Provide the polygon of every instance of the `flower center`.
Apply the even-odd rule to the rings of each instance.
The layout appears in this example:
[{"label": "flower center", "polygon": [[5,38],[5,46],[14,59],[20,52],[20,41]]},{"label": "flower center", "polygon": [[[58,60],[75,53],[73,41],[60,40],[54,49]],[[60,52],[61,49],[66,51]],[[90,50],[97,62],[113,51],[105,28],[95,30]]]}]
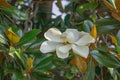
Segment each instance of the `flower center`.
[{"label": "flower center", "polygon": [[60,38],[63,40],[63,44],[71,44],[73,42],[70,42],[67,38],[67,34],[63,34],[63,36],[62,34]]}]

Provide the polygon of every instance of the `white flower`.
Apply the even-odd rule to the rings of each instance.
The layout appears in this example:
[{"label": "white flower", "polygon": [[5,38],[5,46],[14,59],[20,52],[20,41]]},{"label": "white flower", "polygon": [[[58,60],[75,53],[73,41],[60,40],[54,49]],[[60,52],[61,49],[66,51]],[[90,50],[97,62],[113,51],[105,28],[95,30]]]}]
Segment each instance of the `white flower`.
[{"label": "white flower", "polygon": [[89,53],[89,45],[90,43],[94,43],[95,41],[93,37],[88,33],[82,31],[82,32],[77,31],[79,30],[73,29],[66,29],[66,31],[62,33],[57,29],[55,28],[50,28],[44,35],[45,37],[48,41],[43,42],[40,48],[40,51],[43,53],[54,52],[55,50],[58,57],[63,59],[68,57],[69,56],[69,52],[72,48],[73,53],[77,54],[85,58],[87,58],[87,57]]}]

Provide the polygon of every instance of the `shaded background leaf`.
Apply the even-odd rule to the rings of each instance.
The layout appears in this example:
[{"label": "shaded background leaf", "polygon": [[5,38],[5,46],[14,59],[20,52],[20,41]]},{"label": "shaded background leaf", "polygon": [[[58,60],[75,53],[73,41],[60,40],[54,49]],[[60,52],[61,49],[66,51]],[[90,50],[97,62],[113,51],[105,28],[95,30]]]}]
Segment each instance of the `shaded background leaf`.
[{"label": "shaded background leaf", "polygon": [[[119,68],[120,66],[120,62],[117,58],[116,60],[116,57],[110,54],[100,53],[99,51],[95,50],[91,52],[91,54],[93,57],[93,59],[94,57],[96,61],[101,64],[107,67],[114,68]],[[109,55],[109,56],[108,57],[108,55]]]}]

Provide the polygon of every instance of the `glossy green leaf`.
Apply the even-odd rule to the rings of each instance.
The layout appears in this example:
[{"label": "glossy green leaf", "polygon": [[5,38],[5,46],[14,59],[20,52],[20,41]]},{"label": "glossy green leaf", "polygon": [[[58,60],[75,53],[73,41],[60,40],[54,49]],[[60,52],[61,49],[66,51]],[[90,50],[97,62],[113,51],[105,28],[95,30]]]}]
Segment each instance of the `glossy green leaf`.
[{"label": "glossy green leaf", "polygon": [[89,20],[85,20],[84,23],[83,28],[85,32],[90,32],[93,25],[93,23]]},{"label": "glossy green leaf", "polygon": [[113,55],[106,53],[100,53],[99,51],[95,50],[94,49],[91,53],[91,54],[96,61],[102,65],[107,66],[105,67],[116,68],[120,67],[120,61]]},{"label": "glossy green leaf", "polygon": [[56,58],[53,58],[53,63],[56,67],[60,69],[61,68],[63,68],[68,65],[66,63],[63,59],[59,59],[58,57],[54,57]]},{"label": "glossy green leaf", "polygon": [[119,46],[120,44],[120,30],[119,30],[116,36],[116,37],[118,41]]},{"label": "glossy green leaf", "polygon": [[4,44],[0,43],[0,51],[2,51],[6,50],[6,46]]},{"label": "glossy green leaf", "polygon": [[6,23],[2,23],[4,22],[0,23],[0,31],[1,29],[0,34],[6,31],[6,28],[7,30],[9,26],[5,24],[8,24]]},{"label": "glossy green leaf", "polygon": [[71,27],[70,18],[71,17],[70,14],[67,14],[65,17],[64,22],[65,20],[65,24],[69,29]]},{"label": "glossy green leaf", "polygon": [[71,73],[75,74],[79,72],[78,68],[74,65],[72,65],[70,71],[71,69]]},{"label": "glossy green leaf", "polygon": [[[65,6],[65,10],[68,11],[73,11],[74,9],[74,7],[72,3],[69,3],[69,4]],[[76,1],[77,0],[75,0],[75,1]]]},{"label": "glossy green leaf", "polygon": [[30,42],[30,41],[34,40],[40,31],[41,30],[35,29],[34,29],[30,31],[24,34],[24,35],[20,40],[18,44],[19,46],[22,45],[23,45]]},{"label": "glossy green leaf", "polygon": [[95,74],[95,67],[93,62],[91,60],[88,64],[87,72],[86,73],[84,77],[84,80],[94,80]]},{"label": "glossy green leaf", "polygon": [[77,10],[81,15],[84,11],[89,10],[93,10],[99,5],[96,3],[85,3],[87,4],[80,5],[77,9]]},{"label": "glossy green leaf", "polygon": [[37,62],[39,63],[34,66],[35,69],[39,69],[45,71],[51,69],[53,66],[52,62],[53,56],[52,55],[48,55],[45,57],[41,57],[41,59],[37,59],[38,61]]},{"label": "glossy green leaf", "polygon": [[27,77],[23,76],[23,74],[19,72],[15,72],[14,74],[13,72],[12,79],[13,80],[28,80]]},{"label": "glossy green leaf", "polygon": [[55,19],[54,20],[54,25],[57,26],[62,22],[61,16],[59,16]]},{"label": "glossy green leaf", "polygon": [[40,46],[40,44],[44,41],[46,40],[43,38],[41,38],[37,40],[30,45],[29,48],[34,48]]},{"label": "glossy green leaf", "polygon": [[120,24],[117,20],[110,18],[104,18],[96,20],[95,24],[98,26],[113,25],[116,24]]},{"label": "glossy green leaf", "polygon": [[104,32],[104,34],[112,32],[118,29],[120,29],[120,28],[117,24],[115,25],[111,25],[99,26],[97,28],[98,34],[103,34]]},{"label": "glossy green leaf", "polygon": [[70,80],[74,77],[74,73],[73,75],[70,71],[68,71],[65,76],[66,76],[67,79]]},{"label": "glossy green leaf", "polygon": [[25,76],[25,72],[21,72],[14,68],[14,66],[7,66],[7,68],[5,68],[4,73],[5,75],[12,74],[11,76],[11,80],[28,80],[26,74]]},{"label": "glossy green leaf", "polygon": [[9,7],[11,8],[7,8],[3,7],[2,10],[3,12],[11,17],[12,17],[18,20],[27,20],[28,18],[27,14],[26,13],[21,11],[17,8],[13,6]]},{"label": "glossy green leaf", "polygon": [[104,34],[112,32],[115,30],[116,30],[120,29],[119,25],[120,27],[120,23],[119,22],[115,20],[110,18],[105,18],[107,19],[100,19],[95,22],[98,34]]},{"label": "glossy green leaf", "polygon": [[22,54],[20,49],[15,49],[14,47],[10,47],[9,55],[16,59],[17,58],[21,61],[22,65],[20,65],[25,67],[25,61],[23,55],[24,54]]},{"label": "glossy green leaf", "polygon": [[108,47],[106,46],[99,46],[101,47],[97,47],[96,49],[102,52],[108,52]]},{"label": "glossy green leaf", "polygon": [[21,11],[15,7],[12,7],[10,8],[13,14],[12,13],[12,17],[18,20],[27,20],[28,18],[26,13]]},{"label": "glossy green leaf", "polygon": [[7,44],[7,42],[3,35],[1,33],[0,36],[0,43],[5,44]]},{"label": "glossy green leaf", "polygon": [[54,77],[51,75],[47,74],[47,72],[43,71],[45,72],[41,72],[40,70],[34,70],[31,74],[32,78],[34,78],[40,80],[49,80],[47,79]]},{"label": "glossy green leaf", "polygon": [[117,44],[116,49],[118,54],[120,54],[120,46],[118,45]]}]

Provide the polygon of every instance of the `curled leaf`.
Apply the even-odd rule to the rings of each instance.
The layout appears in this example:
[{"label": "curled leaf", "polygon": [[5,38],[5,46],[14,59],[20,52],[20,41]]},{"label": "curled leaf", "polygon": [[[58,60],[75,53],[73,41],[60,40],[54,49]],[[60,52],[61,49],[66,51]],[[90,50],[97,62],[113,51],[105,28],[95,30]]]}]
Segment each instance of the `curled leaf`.
[{"label": "curled leaf", "polygon": [[27,58],[27,66],[30,68],[34,67],[33,66],[33,58]]},{"label": "curled leaf", "polygon": [[19,42],[20,39],[18,35],[13,32],[11,27],[8,29],[7,29],[5,33],[8,38],[12,44],[16,44],[15,43]]},{"label": "curled leaf", "polygon": [[113,6],[106,0],[102,0],[103,2],[110,10],[114,10],[115,12],[115,8],[113,8]]},{"label": "curled leaf", "polygon": [[120,59],[120,54],[115,55]]},{"label": "curled leaf", "polygon": [[87,69],[87,64],[86,59],[81,57],[76,56],[71,60],[70,64],[75,65],[76,65],[79,70],[83,73],[85,73]]},{"label": "curled leaf", "polygon": [[59,8],[60,11],[63,12],[64,12],[63,6],[61,0],[57,0],[57,4]]},{"label": "curled leaf", "polygon": [[115,0],[115,5],[118,11],[120,11],[120,0]]},{"label": "curled leaf", "polygon": [[30,73],[33,67],[33,63],[34,59],[32,58],[27,58],[27,71],[25,72]]},{"label": "curled leaf", "polygon": [[97,32],[96,25],[94,24],[90,33],[92,37],[96,40],[97,36]]},{"label": "curled leaf", "polygon": [[113,42],[116,46],[118,44],[117,40],[114,36],[110,35],[109,35],[112,41],[112,44]]},{"label": "curled leaf", "polygon": [[90,44],[90,49],[95,49],[96,47],[97,46],[93,43]]},{"label": "curled leaf", "polygon": [[0,0],[0,5],[1,5],[8,8],[8,7],[12,6],[7,2],[5,1],[7,0]]},{"label": "curled leaf", "polygon": [[[107,0],[103,0],[104,4],[112,11],[112,15],[116,20],[120,21],[120,14],[118,12],[120,11],[120,0],[115,0],[115,6],[116,6],[116,8],[113,7]],[[116,9],[117,8],[117,9]]]},{"label": "curled leaf", "polygon": [[116,20],[120,21],[120,14],[115,11],[112,11],[112,18],[113,16]]}]

